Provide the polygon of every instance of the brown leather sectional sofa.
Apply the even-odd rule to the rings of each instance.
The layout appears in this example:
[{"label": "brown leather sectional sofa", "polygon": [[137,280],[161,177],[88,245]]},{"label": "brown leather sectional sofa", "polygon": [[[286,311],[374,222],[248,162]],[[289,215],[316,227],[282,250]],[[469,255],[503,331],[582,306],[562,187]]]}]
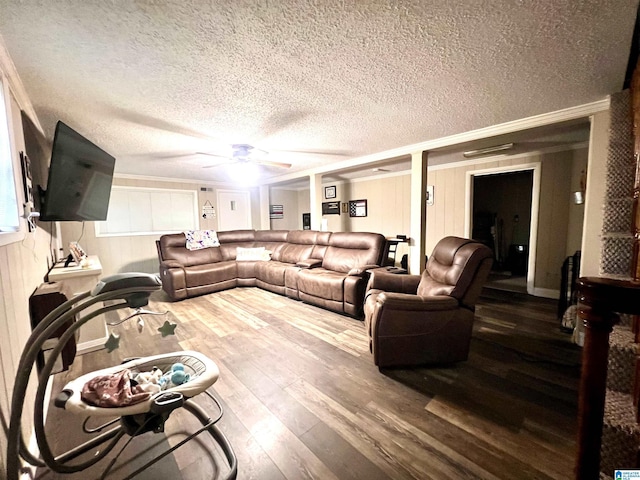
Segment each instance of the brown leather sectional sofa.
[{"label": "brown leather sectional sofa", "polygon": [[[358,317],[362,317],[364,294],[369,270],[381,266],[385,243],[385,236],[375,233],[347,232],[324,232],[305,230],[238,230],[236,231],[216,232],[221,246],[188,251],[184,233],[163,235],[157,243],[160,262],[160,274],[164,290],[173,300],[177,300],[240,286],[255,286],[328,309]],[[237,247],[263,247],[272,252],[271,261],[236,261]]]}]

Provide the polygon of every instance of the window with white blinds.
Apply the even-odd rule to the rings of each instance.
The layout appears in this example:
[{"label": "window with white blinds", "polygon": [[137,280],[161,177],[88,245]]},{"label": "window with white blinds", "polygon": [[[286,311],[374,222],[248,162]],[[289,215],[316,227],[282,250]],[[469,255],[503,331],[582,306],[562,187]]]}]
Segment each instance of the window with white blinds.
[{"label": "window with white blinds", "polygon": [[124,236],[179,232],[187,230],[194,230],[198,228],[197,190],[160,189],[136,187],[112,186],[107,217],[106,221],[96,222],[96,236]]},{"label": "window with white blinds", "polygon": [[9,112],[7,105],[9,100],[6,96],[7,90],[4,85],[2,76],[0,74],[0,238],[5,234],[19,231],[20,225],[18,203],[16,187],[16,176],[14,172],[14,162],[12,158],[10,142],[9,121]]}]

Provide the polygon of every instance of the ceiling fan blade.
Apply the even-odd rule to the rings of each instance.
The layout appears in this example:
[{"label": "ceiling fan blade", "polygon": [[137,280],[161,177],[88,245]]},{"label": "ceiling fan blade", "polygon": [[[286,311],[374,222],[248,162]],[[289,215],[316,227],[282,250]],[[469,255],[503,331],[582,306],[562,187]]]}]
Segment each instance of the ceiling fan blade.
[{"label": "ceiling fan blade", "polygon": [[292,164],[282,162],[278,162],[266,160],[261,160],[255,159],[257,160],[251,160],[251,162],[261,165],[273,167],[284,168],[291,168]]},{"label": "ceiling fan blade", "polygon": [[279,152],[287,154],[312,155],[322,155],[340,157],[349,157],[353,156],[353,152],[342,150],[317,150],[311,149],[289,150],[283,150],[277,149],[275,150],[271,150],[271,152],[277,153]]},{"label": "ceiling fan blade", "polygon": [[213,153],[205,152],[195,152],[195,155],[199,155],[215,157],[223,158],[227,159],[230,157],[227,155],[221,155]]},{"label": "ceiling fan blade", "polygon": [[202,169],[203,168],[212,168],[224,165],[228,165],[230,164],[237,163],[231,159],[227,159],[223,161],[218,161],[207,165],[203,165]]}]

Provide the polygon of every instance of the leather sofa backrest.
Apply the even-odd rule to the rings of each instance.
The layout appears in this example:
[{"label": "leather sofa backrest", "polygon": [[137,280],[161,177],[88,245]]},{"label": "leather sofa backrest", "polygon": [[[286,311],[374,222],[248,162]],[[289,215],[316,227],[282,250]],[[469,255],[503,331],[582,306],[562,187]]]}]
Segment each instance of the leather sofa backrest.
[{"label": "leather sofa backrest", "polygon": [[325,254],[328,247],[330,238],[331,236],[331,232],[317,232],[315,243],[310,258],[317,259],[324,259]]},{"label": "leather sofa backrest", "polygon": [[217,232],[218,240],[220,241],[221,245],[226,243],[251,242],[255,241],[255,230],[233,230],[229,231],[223,231]]},{"label": "leather sofa backrest", "polygon": [[272,231],[237,230],[216,233],[222,246],[191,251],[186,249],[186,239],[183,233],[162,235],[157,246],[161,260],[175,260],[185,266],[190,266],[224,261],[235,260],[238,247],[250,248],[262,246],[272,251],[272,260],[293,263],[311,258],[323,260],[323,267],[344,273],[356,267],[375,264],[379,265],[384,249],[385,240],[382,235],[374,233],[325,232],[306,230],[296,230],[290,231],[278,230]]},{"label": "leather sofa backrest", "polygon": [[223,261],[235,260],[237,251],[237,247],[251,248],[254,246],[255,234],[255,230],[230,230],[232,231],[216,232],[221,245],[219,249],[222,256]]},{"label": "leather sofa backrest", "polygon": [[291,230],[286,237],[286,243],[278,253],[272,256],[272,259],[275,260],[287,263],[293,263],[310,258],[316,239],[318,232],[309,230]]},{"label": "leather sofa backrest", "polygon": [[361,233],[333,232],[329,239],[329,245],[324,256],[322,266],[323,268],[343,273],[348,273],[352,268],[368,265],[381,265],[381,260],[386,240],[383,235],[375,233]]},{"label": "leather sofa backrest", "polygon": [[417,290],[418,296],[447,295],[454,297],[462,304],[470,308],[474,306],[492,262],[493,252],[486,246],[473,240],[450,236],[439,241],[428,261]]},{"label": "leather sofa backrest", "polygon": [[219,248],[207,248],[189,251],[186,247],[186,237],[182,232],[175,234],[169,234],[161,236],[159,250],[161,253],[162,260],[174,260],[185,266],[190,266],[218,262],[222,260],[221,252]]},{"label": "leather sofa backrest", "polygon": [[272,252],[271,259],[277,260],[281,250],[286,246],[287,238],[290,231],[284,230],[257,230],[254,237],[255,239],[254,247],[262,247]]}]

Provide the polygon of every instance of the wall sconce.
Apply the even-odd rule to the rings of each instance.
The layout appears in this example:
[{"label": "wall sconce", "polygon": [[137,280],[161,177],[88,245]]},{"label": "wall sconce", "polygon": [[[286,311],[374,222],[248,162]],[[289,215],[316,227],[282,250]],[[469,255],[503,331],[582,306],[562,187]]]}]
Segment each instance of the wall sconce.
[{"label": "wall sconce", "polygon": [[573,200],[574,204],[579,205],[583,205],[585,200],[586,184],[586,173],[584,170],[581,172],[580,183],[580,190],[573,192]]},{"label": "wall sconce", "polygon": [[581,191],[575,191],[577,192],[573,192],[573,198],[574,204],[579,205],[584,204],[584,193]]}]

